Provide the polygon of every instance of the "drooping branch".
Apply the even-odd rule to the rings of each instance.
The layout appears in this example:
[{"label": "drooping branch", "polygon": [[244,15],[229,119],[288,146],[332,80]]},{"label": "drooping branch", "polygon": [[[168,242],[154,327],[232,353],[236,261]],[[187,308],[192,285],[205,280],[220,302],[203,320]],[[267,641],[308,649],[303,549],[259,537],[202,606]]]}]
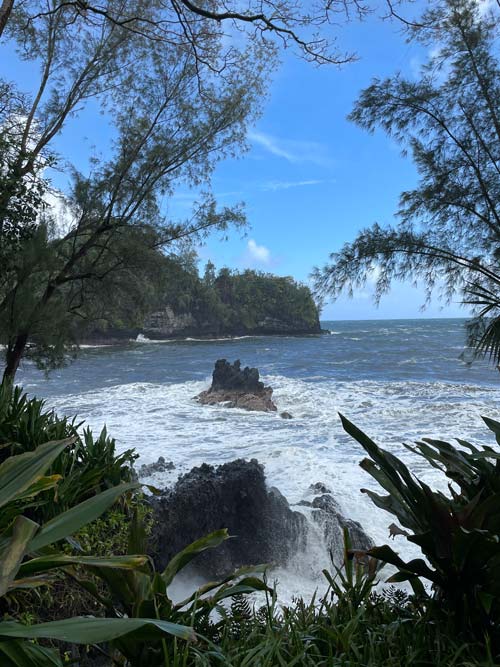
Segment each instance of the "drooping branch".
[{"label": "drooping branch", "polygon": [[334,23],[333,17],[342,12],[347,21],[353,12],[361,18],[370,11],[369,6],[360,0],[323,0],[312,10],[310,3],[283,2],[278,5],[274,0],[264,0],[243,10],[235,4],[222,3],[222,10],[210,9],[190,0],[165,0],[161,6],[161,12],[153,18],[140,11],[124,14],[110,10],[106,3],[101,4],[79,0],[65,0],[52,7],[35,13],[29,17],[29,23],[50,16],[62,11],[74,10],[76,19],[91,23],[96,19],[102,20],[153,41],[163,41],[172,44],[184,42],[189,45],[195,58],[210,66],[210,60],[203,55],[196,34],[191,30],[191,26],[202,21],[214,25],[214,31],[222,35],[221,26],[226,23],[242,27],[251,27],[263,38],[272,36],[280,40],[285,48],[293,45],[304,58],[317,64],[344,64],[354,59],[353,53],[341,53],[335,46],[335,39],[330,35],[324,34],[320,36],[308,34],[311,30],[315,32],[322,27],[326,29]]}]

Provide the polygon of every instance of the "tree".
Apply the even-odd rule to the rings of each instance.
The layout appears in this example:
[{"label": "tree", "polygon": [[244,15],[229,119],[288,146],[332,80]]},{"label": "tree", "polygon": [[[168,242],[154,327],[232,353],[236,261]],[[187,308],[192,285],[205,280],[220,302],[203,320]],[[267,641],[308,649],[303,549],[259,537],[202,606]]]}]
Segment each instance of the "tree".
[{"label": "tree", "polygon": [[[105,0],[99,3],[28,0],[23,3],[7,0],[0,4],[0,35],[17,44],[19,56],[40,68],[39,82],[31,95],[19,94],[12,85],[4,82],[0,122],[6,142],[0,146],[2,161],[0,200],[0,256],[8,259],[0,263],[0,342],[6,345],[5,379],[12,381],[24,353],[33,353],[43,366],[61,362],[76,319],[95,317],[110,305],[109,292],[119,294],[122,305],[129,299],[128,312],[136,314],[137,278],[154,281],[155,249],[204,234],[207,230],[244,222],[240,208],[218,210],[210,193],[210,175],[217,160],[243,150],[247,124],[258,115],[269,75],[276,63],[277,43],[297,46],[305,58],[320,63],[350,59],[339,54],[331,37],[317,37],[312,30],[351,10],[364,13],[358,0],[340,0],[306,8],[285,1],[279,4],[266,0],[244,10],[238,5],[198,5],[190,0]],[[100,106],[115,135],[108,160],[91,156],[91,172],[85,175],[67,166],[73,155],[58,156],[53,149],[55,139],[73,117],[89,104]],[[163,214],[161,201],[172,194],[180,181],[208,192],[188,221],[170,221]],[[71,175],[71,185],[65,193],[68,215],[65,230],[59,229],[47,201],[51,166]]]},{"label": "tree", "polygon": [[[183,44],[199,64],[215,66],[210,42],[214,39],[219,40],[236,31],[248,39],[257,40],[268,47],[276,40],[284,47],[296,47],[300,55],[310,61],[320,64],[329,63],[342,64],[352,59],[352,54],[340,52],[337,47],[335,36],[327,33],[329,27],[336,28],[340,16],[349,19],[353,13],[362,18],[368,11],[368,7],[360,0],[320,0],[302,5],[288,0],[252,0],[244,5],[234,0],[201,4],[192,0],[168,0],[164,2],[117,2],[110,0],[99,2],[87,2],[83,0],[55,0],[47,4],[36,1],[19,3],[14,0],[3,0],[0,6],[0,35],[11,26],[12,17],[22,4],[25,29],[29,29],[38,21],[64,13],[69,13],[78,30],[83,26],[102,26],[108,24],[141,36],[152,42],[176,45]],[[222,62],[224,67],[234,61],[238,48],[233,40],[222,52]],[[199,38],[202,32],[211,37],[209,41]],[[323,28],[322,35],[318,34],[319,28]]]},{"label": "tree", "polygon": [[426,285],[428,299],[434,290],[447,300],[458,294],[464,302],[473,306],[483,332],[471,327],[471,341],[481,352],[489,351],[498,362],[500,355],[500,68],[498,50],[499,14],[492,11],[483,12],[475,0],[442,0],[424,13],[422,20],[408,24],[409,37],[432,47],[431,55],[417,82],[398,75],[382,80],[377,80],[361,94],[349,118],[371,132],[380,127],[403,147],[403,154],[410,153],[420,176],[417,187],[401,194],[397,226],[373,226],[360,232],[355,239],[330,256],[330,261],[324,268],[315,270],[315,286],[319,293],[337,297],[344,289],[351,293],[370,277],[376,276],[376,299],[389,290],[392,280],[419,279]]},{"label": "tree", "polygon": [[[213,197],[208,193],[189,220],[167,221],[161,210],[161,198],[172,194],[177,182],[208,186],[210,174],[217,160],[241,148],[247,123],[255,117],[267,75],[262,52],[247,53],[248,59],[228,67],[220,77],[207,67],[203,74],[203,90],[200,86],[201,67],[182,44],[157,44],[108,22],[76,34],[73,8],[48,14],[26,31],[25,5],[12,13],[8,26],[13,36],[21,40],[23,57],[39,62],[42,72],[34,97],[20,96],[12,86],[4,84],[5,95],[0,118],[3,133],[0,208],[0,254],[9,259],[0,265],[0,338],[6,346],[5,379],[12,380],[30,341],[38,360],[51,364],[61,360],[66,341],[70,343],[71,321],[91,315],[99,294],[118,289],[124,298],[137,292],[129,287],[155,260],[156,249],[186,238],[192,239],[210,229],[243,223],[240,208],[217,210]],[[64,162],[49,152],[55,136],[89,98],[113,107],[115,138],[108,160],[94,158],[88,176],[71,169],[71,186],[66,195],[67,229],[57,229],[50,208],[43,204],[48,188],[45,175],[47,167]],[[200,38],[205,44],[214,39],[199,26]],[[213,42],[214,62],[217,58],[217,41]],[[143,69],[137,77],[137,60]]]}]

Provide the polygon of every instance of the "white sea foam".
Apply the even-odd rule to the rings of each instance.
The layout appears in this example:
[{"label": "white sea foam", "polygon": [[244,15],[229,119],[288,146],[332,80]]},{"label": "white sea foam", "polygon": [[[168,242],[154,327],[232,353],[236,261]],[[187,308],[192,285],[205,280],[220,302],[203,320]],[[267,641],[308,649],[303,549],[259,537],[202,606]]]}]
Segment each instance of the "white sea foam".
[{"label": "white sea foam", "polygon": [[[218,464],[238,458],[255,458],[264,463],[269,484],[277,486],[292,503],[300,501],[310,484],[320,481],[329,484],[347,516],[361,522],[377,543],[385,542],[391,517],[374,507],[360,487],[376,488],[375,482],[357,465],[365,453],[342,429],[337,414],[341,412],[378,442],[399,456],[428,483],[446,488],[439,474],[402,446],[403,441],[413,441],[425,436],[449,439],[456,437],[481,441],[487,440],[488,432],[481,419],[481,414],[500,419],[499,399],[500,391],[494,387],[437,382],[380,382],[367,380],[343,382],[322,379],[319,375],[300,380],[269,374],[262,379],[274,388],[274,396],[280,411],[287,410],[293,415],[293,420],[284,420],[274,413],[253,413],[221,406],[202,406],[193,398],[208,385],[208,379],[174,384],[133,383],[110,386],[93,391],[53,398],[52,402],[59,411],[84,417],[93,428],[100,429],[105,421],[121,449],[134,446],[145,463],[153,462],[161,455],[177,464],[175,472],[168,475],[157,475],[151,481],[158,486],[173,483],[175,476],[203,463]],[[282,585],[284,598],[301,593],[308,594],[319,584],[318,576],[312,576],[311,569],[320,574],[328,554],[318,542],[303,558],[309,559],[309,566],[298,558],[288,569],[275,573]],[[397,546],[402,555],[415,555],[403,540]]]}]

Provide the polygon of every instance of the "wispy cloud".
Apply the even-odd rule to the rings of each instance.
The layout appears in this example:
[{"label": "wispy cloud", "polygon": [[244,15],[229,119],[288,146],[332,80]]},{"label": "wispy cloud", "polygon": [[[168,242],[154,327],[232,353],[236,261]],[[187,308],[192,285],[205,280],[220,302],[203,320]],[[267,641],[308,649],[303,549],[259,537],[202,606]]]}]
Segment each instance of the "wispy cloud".
[{"label": "wispy cloud", "polygon": [[261,184],[261,189],[265,191],[273,191],[286,190],[291,188],[311,186],[323,184],[326,181],[322,180],[318,180],[310,179],[311,180],[291,181],[268,181]]},{"label": "wispy cloud", "polygon": [[271,262],[271,255],[270,251],[266,246],[262,245],[258,245],[254,239],[250,239],[247,244],[247,257],[255,263],[267,265]]},{"label": "wispy cloud", "polygon": [[259,131],[253,131],[249,133],[249,139],[255,144],[261,147],[273,155],[284,159],[291,163],[297,164],[307,162],[322,166],[328,166],[332,164],[332,160],[328,153],[327,147],[321,143],[301,140],[295,140],[279,138]]}]

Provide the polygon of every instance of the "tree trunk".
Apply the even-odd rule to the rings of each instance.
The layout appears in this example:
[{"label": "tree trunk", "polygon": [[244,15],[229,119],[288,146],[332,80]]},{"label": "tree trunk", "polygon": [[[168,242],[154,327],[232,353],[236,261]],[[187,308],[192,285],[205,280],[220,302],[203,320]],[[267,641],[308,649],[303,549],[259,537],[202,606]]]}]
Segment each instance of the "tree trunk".
[{"label": "tree trunk", "polygon": [[14,0],[3,0],[0,7],[0,37],[4,30],[10,15],[12,8],[13,8]]},{"label": "tree trunk", "polygon": [[13,344],[9,344],[6,355],[6,365],[4,370],[3,379],[3,384],[13,384],[16,372],[17,372],[20,362],[25,350],[28,338],[28,334],[20,334],[15,339]]}]

